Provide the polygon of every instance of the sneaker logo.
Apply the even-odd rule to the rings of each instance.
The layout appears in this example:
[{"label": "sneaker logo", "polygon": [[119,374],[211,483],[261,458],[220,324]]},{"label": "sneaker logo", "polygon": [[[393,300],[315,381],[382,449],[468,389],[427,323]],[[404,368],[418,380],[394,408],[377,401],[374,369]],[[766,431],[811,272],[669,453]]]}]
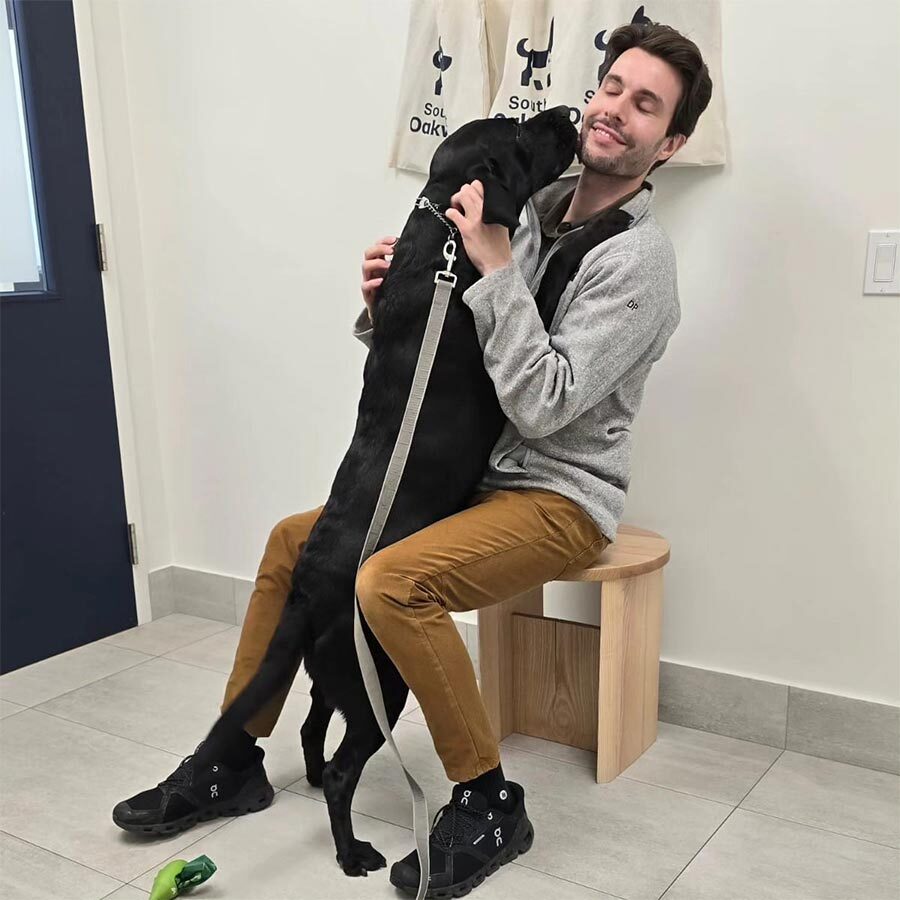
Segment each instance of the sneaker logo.
[{"label": "sneaker logo", "polygon": [[500,846],[502,843],[501,831],[501,827],[497,827],[494,832],[494,835],[496,839],[496,846]]},{"label": "sneaker logo", "polygon": [[508,795],[507,791],[505,789],[501,790],[499,795],[500,799],[504,800],[507,799]]},{"label": "sneaker logo", "polygon": [[475,845],[483,839],[485,835],[481,834],[474,842],[473,840],[473,846]]},{"label": "sneaker logo", "polygon": [[464,790],[463,796],[459,802],[463,805],[468,805],[468,799],[471,794],[471,790]]},{"label": "sneaker logo", "polygon": [[210,788],[211,794],[211,798],[217,798],[218,794],[218,786],[217,784],[213,784]]}]

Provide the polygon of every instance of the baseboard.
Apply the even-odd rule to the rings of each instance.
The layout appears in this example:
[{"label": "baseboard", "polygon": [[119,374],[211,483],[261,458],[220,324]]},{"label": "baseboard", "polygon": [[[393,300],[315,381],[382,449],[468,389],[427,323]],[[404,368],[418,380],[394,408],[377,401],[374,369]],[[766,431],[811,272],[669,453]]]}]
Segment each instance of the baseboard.
[{"label": "baseboard", "polygon": [[[663,661],[660,665],[659,720],[696,729],[900,775],[900,708],[887,705]],[[243,623],[255,583],[249,580],[172,566],[150,573],[151,614],[154,619],[177,612],[239,625]],[[451,613],[478,675],[478,642],[477,621],[470,613]]]}]

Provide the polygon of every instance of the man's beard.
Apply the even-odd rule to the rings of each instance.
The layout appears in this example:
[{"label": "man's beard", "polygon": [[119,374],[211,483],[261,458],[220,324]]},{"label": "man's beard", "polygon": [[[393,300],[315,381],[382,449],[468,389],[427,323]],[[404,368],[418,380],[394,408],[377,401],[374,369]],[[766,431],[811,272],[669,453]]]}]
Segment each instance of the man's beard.
[{"label": "man's beard", "polygon": [[657,153],[665,139],[664,137],[655,147],[646,147],[627,145],[617,155],[608,155],[590,146],[590,130],[584,125],[580,131],[576,149],[577,159],[586,169],[599,174],[630,179],[644,175],[653,163]]}]

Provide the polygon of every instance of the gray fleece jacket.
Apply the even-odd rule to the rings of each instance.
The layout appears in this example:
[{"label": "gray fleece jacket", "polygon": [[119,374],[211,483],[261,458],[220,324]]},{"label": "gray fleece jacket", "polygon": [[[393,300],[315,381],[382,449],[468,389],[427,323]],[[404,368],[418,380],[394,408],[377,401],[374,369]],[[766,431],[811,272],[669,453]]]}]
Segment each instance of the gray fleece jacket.
[{"label": "gray fleece jacket", "polygon": [[[562,295],[548,332],[542,323],[534,300],[549,259],[579,226],[560,236],[537,267],[543,217],[563,195],[572,195],[579,176],[563,177],[534,194],[527,203],[511,241],[513,263],[474,282],[460,297],[472,312],[486,367],[507,420],[477,490],[539,488],[556,492],[581,505],[611,542],[615,540],[630,480],[631,423],[638,412],[649,370],[662,355],[680,320],[675,252],[672,243],[650,211],[654,190],[651,183],[620,207],[634,217],[629,229],[589,249]],[[365,306],[353,326],[353,335],[370,347],[372,328]]]}]

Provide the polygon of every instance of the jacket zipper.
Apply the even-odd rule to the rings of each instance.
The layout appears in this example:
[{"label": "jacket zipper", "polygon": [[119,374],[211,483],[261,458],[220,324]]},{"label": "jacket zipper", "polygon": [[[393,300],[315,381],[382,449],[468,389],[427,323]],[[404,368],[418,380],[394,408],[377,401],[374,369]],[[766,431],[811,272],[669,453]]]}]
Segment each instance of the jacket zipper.
[{"label": "jacket zipper", "polygon": [[[542,277],[551,257],[556,251],[562,242],[570,235],[575,233],[585,227],[583,225],[575,227],[557,239],[548,251],[531,280],[529,286],[529,290],[534,294],[535,285],[539,284],[540,278]],[[538,249],[540,248],[541,236],[542,232],[538,221]]]},{"label": "jacket zipper", "polygon": [[[583,225],[570,230],[557,239],[548,251],[540,265],[531,280],[529,285],[529,289],[533,295],[535,286],[538,283],[545,270],[550,259],[557,249],[562,241],[570,235],[582,229]],[[527,464],[532,448],[526,445],[523,439],[511,449],[500,456],[498,462],[505,457],[511,457],[511,454],[520,446],[525,446],[525,453],[518,464],[523,471],[527,471]],[[540,246],[541,234],[540,224],[538,221],[538,246]],[[531,217],[529,212],[529,222]]]}]

